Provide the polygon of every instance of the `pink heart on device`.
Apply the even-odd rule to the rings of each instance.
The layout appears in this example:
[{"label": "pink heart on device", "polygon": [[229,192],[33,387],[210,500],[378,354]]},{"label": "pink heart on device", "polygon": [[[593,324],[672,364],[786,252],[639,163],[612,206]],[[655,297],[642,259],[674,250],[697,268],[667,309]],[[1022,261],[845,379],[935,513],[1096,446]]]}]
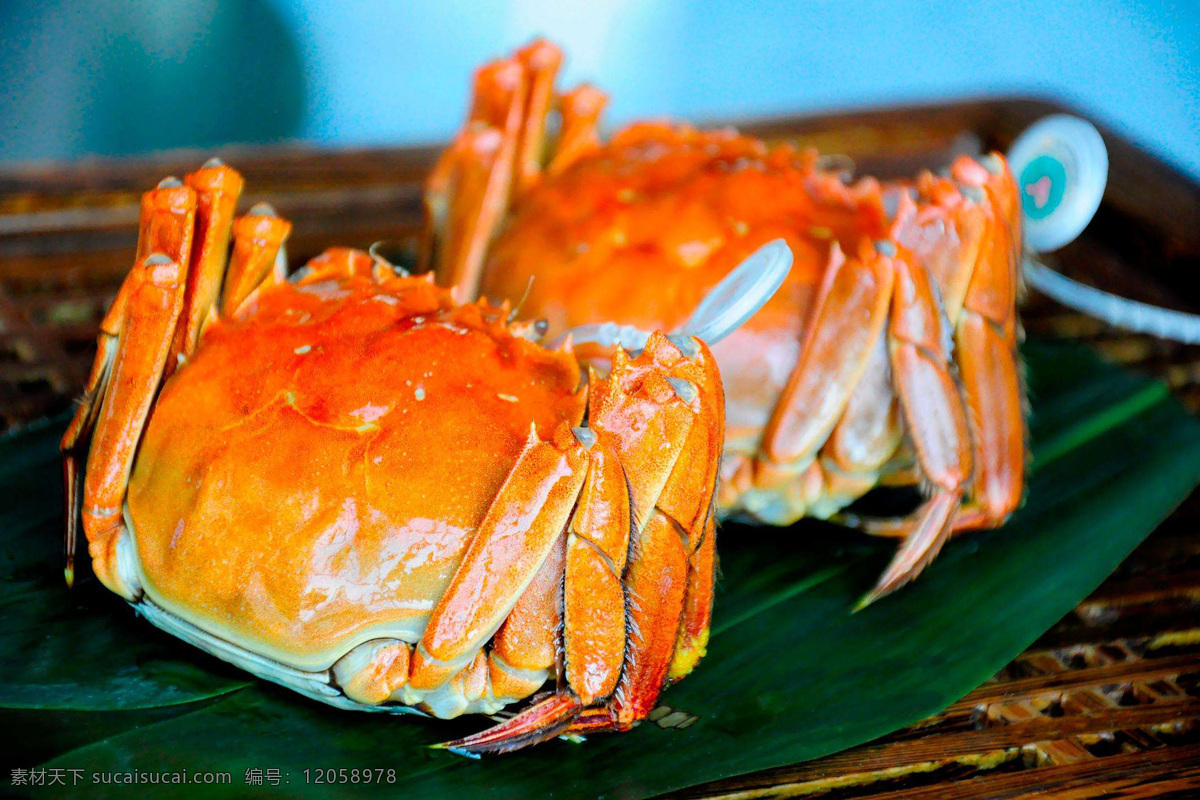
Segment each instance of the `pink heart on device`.
[{"label": "pink heart on device", "polygon": [[1024,191],[1033,198],[1035,207],[1039,209],[1043,208],[1048,200],[1052,184],[1051,180],[1048,176],[1044,176],[1036,181],[1029,184],[1024,187]]}]

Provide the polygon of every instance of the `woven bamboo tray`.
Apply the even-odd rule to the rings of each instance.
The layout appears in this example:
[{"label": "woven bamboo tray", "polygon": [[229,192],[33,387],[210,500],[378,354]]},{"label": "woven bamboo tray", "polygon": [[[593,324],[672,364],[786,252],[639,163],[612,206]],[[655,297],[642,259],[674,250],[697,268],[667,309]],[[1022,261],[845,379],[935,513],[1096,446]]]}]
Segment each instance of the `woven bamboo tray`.
[{"label": "woven bamboo tray", "polygon": [[[800,795],[887,798],[1011,796],[1042,790],[1072,797],[1200,796],[1200,498],[1193,496],[1097,592],[988,683],[948,709],[918,725],[858,748],[815,761],[701,786],[679,797]],[[68,410],[90,367],[98,322],[132,262],[140,193],[166,175],[192,170],[213,153],[173,152],[146,158],[0,167],[0,431]],[[334,244],[366,247],[378,240],[405,241],[417,233],[421,223],[420,182],[437,151],[429,148],[323,151],[306,148],[226,149],[218,154],[245,174],[250,192],[243,207],[266,198],[297,225],[288,252],[295,264]],[[1085,235],[1055,256],[1056,266],[1068,274],[1131,297],[1183,310],[1200,311],[1200,297],[1185,290],[1200,271],[1200,186],[1107,132],[1112,167],[1104,204]],[[1007,99],[810,118],[757,121],[740,127],[768,138],[786,138],[854,158],[860,172],[892,177],[947,163],[954,154],[1006,147],[1025,126],[1061,107],[1037,100]],[[1111,360],[1163,378],[1193,411],[1200,411],[1200,349],[1118,333],[1033,295],[1021,312],[1029,333],[1085,341]]]}]

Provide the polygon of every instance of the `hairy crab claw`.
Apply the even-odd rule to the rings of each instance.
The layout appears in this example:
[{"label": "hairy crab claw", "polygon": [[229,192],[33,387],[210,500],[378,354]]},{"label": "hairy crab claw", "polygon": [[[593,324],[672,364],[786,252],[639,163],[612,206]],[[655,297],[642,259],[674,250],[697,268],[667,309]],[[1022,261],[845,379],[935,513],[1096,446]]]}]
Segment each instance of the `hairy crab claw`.
[{"label": "hairy crab claw", "polygon": [[496,728],[452,745],[468,753],[509,750],[562,734],[627,729],[650,713],[663,686],[688,674],[705,652],[711,608],[715,544],[713,505],[724,422],[722,389],[715,360],[699,334],[718,336],[748,312],[743,295],[765,302],[773,285],[753,282],[702,309],[701,327],[640,337],[634,354],[616,346],[607,375],[582,367],[569,342],[553,348],[540,344],[545,326],[511,319],[509,305],[459,301],[430,276],[403,275],[377,254],[332,248],[291,274],[282,250],[292,226],[266,205],[235,217],[242,177],[217,161],[179,180],[167,180],[144,196],[136,262],[102,323],[98,352],[83,400],[62,441],[67,492],[66,577],[73,580],[75,539],[82,523],[94,574],[151,623],[244,670],[336,707],[443,717],[497,712],[556,681],[557,689]]}]

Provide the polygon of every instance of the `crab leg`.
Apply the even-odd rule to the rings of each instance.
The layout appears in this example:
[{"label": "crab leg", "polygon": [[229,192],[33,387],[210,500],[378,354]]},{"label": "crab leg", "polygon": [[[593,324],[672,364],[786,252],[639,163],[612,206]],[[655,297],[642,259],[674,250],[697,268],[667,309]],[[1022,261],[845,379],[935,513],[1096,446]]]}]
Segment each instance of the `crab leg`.
[{"label": "crab leg", "polygon": [[430,178],[427,194],[431,227],[426,237],[425,269],[433,269],[440,285],[449,286],[460,302],[473,297],[476,293],[487,247],[505,212],[512,171],[511,152],[512,144],[498,129],[473,124],[463,131],[443,156]]},{"label": "crab leg", "polygon": [[[688,674],[702,655],[707,643],[715,568],[715,531],[710,510],[723,433],[723,408],[720,385],[711,352],[694,339],[670,343],[658,333],[647,342],[647,350],[669,373],[668,380],[677,397],[697,414],[685,432],[684,444],[649,513],[634,513],[634,517],[646,521],[635,535],[631,551],[639,555],[631,561],[625,577],[629,638],[624,671],[610,702],[586,710],[566,730],[575,733],[628,730],[652,711],[663,686]],[[614,362],[614,375],[624,366],[619,350]],[[652,380],[642,383],[643,391],[656,392]],[[695,350],[685,359],[679,347]],[[716,413],[705,415],[698,413],[705,407]]]},{"label": "crab leg", "polygon": [[541,442],[532,428],[526,446],[489,509],[443,597],[433,611],[414,655],[410,684],[417,689],[434,689],[466,666],[486,641],[492,637],[540,570],[565,527],[585,479],[586,453],[567,426],[557,428],[551,441]]},{"label": "crab leg", "polygon": [[955,331],[957,360],[965,398],[972,411],[975,469],[969,504],[961,510],[954,523],[955,529],[999,526],[1020,504],[1025,464],[1025,448],[1021,385],[1016,351],[1018,326],[1015,314],[1019,232],[1010,229],[1008,219],[1019,225],[1015,183],[1000,157],[994,154],[983,161],[996,169],[986,169],[968,159],[960,159],[953,167],[954,176],[966,184],[982,188],[988,193],[989,233],[980,249],[981,257],[973,270],[962,313]]},{"label": "crab leg", "polygon": [[[122,505],[138,441],[159,385],[183,302],[183,270],[179,264],[157,253],[144,258],[127,277],[128,292],[109,368],[97,387],[99,406],[84,478],[82,519],[95,574],[111,590],[132,600],[137,588],[127,585],[117,569],[117,548],[126,532],[122,516]],[[76,498],[68,494],[69,514],[74,514]],[[75,488],[78,478],[74,475],[68,479],[68,487]],[[64,438],[65,449],[75,444]]]},{"label": "crab leg", "polygon": [[[656,333],[647,343],[646,352],[666,372],[671,391],[694,415],[685,429],[686,416],[665,431],[668,441],[682,435],[683,444],[648,514],[637,509],[638,488],[631,482],[635,505],[633,518],[646,520],[631,547],[639,556],[631,561],[625,578],[630,638],[621,682],[608,705],[587,710],[568,730],[575,732],[626,730],[651,712],[665,683],[687,675],[702,655],[707,643],[715,568],[715,529],[712,518],[712,499],[724,431],[722,390],[715,363],[710,351],[696,340],[670,341]],[[665,392],[655,387],[655,373],[648,373],[640,386],[668,408]],[[615,376],[627,367],[619,350],[612,369]],[[648,463],[630,474],[650,475],[654,469]],[[613,423],[601,415],[595,425],[602,430]],[[627,459],[639,450],[631,447],[622,456]]]},{"label": "crab leg", "polygon": [[546,169],[547,174],[558,175],[599,144],[599,119],[608,101],[607,94],[588,84],[583,84],[561,95],[557,100],[561,118],[560,131],[554,154]]},{"label": "crab leg", "polygon": [[[73,583],[75,553],[81,510],[81,493],[79,451],[93,431],[116,359],[129,304],[138,284],[131,274],[122,285],[101,323],[97,352],[83,398],[60,443],[64,458],[64,483],[67,501],[64,541],[64,575],[69,586]],[[177,263],[186,262],[195,210],[195,194],[174,179],[167,178],[157,188],[142,195],[137,261],[153,253],[163,254]]]},{"label": "crab leg", "polygon": [[476,294],[486,248],[503,217],[512,190],[515,162],[528,90],[524,64],[515,57],[489,63],[476,72],[472,109],[466,126],[436,164],[427,182],[426,197],[430,223],[425,239],[422,258],[424,269],[435,271],[441,285],[455,287],[457,299],[463,302]]},{"label": "crab leg", "polygon": [[808,468],[842,416],[871,359],[872,349],[883,334],[892,293],[894,272],[891,260],[865,243],[857,258],[846,258],[835,245],[809,324],[800,356],[764,433],[763,451],[768,461],[759,468],[783,471],[782,480],[788,483]]},{"label": "crab leg", "polygon": [[195,351],[201,334],[213,316],[222,281],[225,274],[235,207],[243,187],[243,180],[239,173],[223,164],[219,159],[211,159],[201,169],[187,175],[184,182],[196,192],[195,236],[188,273],[184,313],[172,354],[189,355]]},{"label": "crab leg", "polygon": [[426,196],[429,207],[430,228],[425,238],[424,268],[435,271],[440,285],[450,286],[460,301],[473,297],[476,293],[486,249],[505,211],[511,176],[510,142],[495,128],[473,125],[463,131],[443,156],[430,177]]},{"label": "crab leg", "polygon": [[[591,721],[582,724],[588,729],[623,729],[650,712],[666,679],[674,651],[687,589],[689,551],[685,531],[658,506],[662,500],[678,496],[666,491],[696,424],[692,404],[699,408],[699,388],[672,368],[683,359],[683,354],[659,333],[648,340],[644,356],[632,363],[621,348],[615,352],[611,377],[592,394],[589,419],[600,440],[617,450],[629,478],[632,520],[631,549],[638,556],[630,561],[624,577],[629,637],[619,687],[610,704],[589,713]],[[711,490],[711,466],[701,463],[699,470],[682,467],[700,496]],[[648,369],[641,364],[652,360],[660,369]]]},{"label": "crab leg", "polygon": [[625,730],[652,711],[662,688],[665,684],[677,641],[688,584],[689,563],[686,547],[674,522],[659,511],[652,515],[634,543],[640,555],[631,565],[625,579],[628,598],[630,639],[620,691],[611,704],[582,719],[579,728],[587,730]]},{"label": "crab leg", "polygon": [[[722,432],[719,415],[714,426],[708,418],[714,408],[704,404],[720,393],[710,352],[693,340],[677,345],[658,333],[648,340],[644,354],[634,361],[618,349],[608,380],[591,379],[589,434],[580,437],[591,453],[587,479],[569,530],[564,596],[564,665],[567,686],[538,700],[506,723],[446,746],[473,752],[499,752],[549,738],[564,731],[626,730],[648,714],[669,677],[680,677],[696,661],[695,644],[702,650],[711,598],[711,515],[701,516],[694,543],[683,526],[664,511],[661,504],[687,495],[710,499]],[[679,455],[697,430],[718,449],[709,450],[709,464],[686,463]],[[693,636],[682,635],[689,610],[693,627],[705,627]],[[690,523],[694,515],[684,502],[673,504]],[[693,577],[692,570],[705,568],[710,576]],[[627,556],[623,579],[616,579]],[[680,346],[697,351],[689,358]],[[706,380],[698,386],[691,377]]]},{"label": "crab leg", "polygon": [[[676,523],[682,535],[689,564],[685,602],[668,674],[668,680],[677,680],[690,672],[705,653],[711,616],[716,566],[714,496],[724,439],[724,396],[716,361],[707,347],[700,347],[695,339],[673,342],[690,357],[672,362],[675,379],[672,385],[681,398],[695,409],[708,408],[710,413],[698,416],[658,502],[660,511]],[[660,346],[659,350],[669,355],[671,351]]]},{"label": "crab leg", "polygon": [[516,167],[513,194],[520,194],[540,176],[545,134],[545,122],[552,103],[554,81],[563,59],[561,50],[545,40],[537,40],[517,52],[517,57],[525,68],[527,87],[527,93],[516,155]]},{"label": "crab leg", "polygon": [[86,446],[88,438],[92,433],[117,352],[122,325],[134,284],[130,275],[123,283],[101,323],[97,344],[98,349],[83,397],[59,445],[64,457],[64,484],[66,500],[66,522],[64,536],[64,576],[69,587],[74,584],[74,563],[82,505],[79,458],[82,447]]},{"label": "crab leg", "polygon": [[[900,217],[896,227],[897,239],[913,250],[939,285],[949,319],[954,320],[955,356],[964,399],[971,411],[969,419],[973,449],[974,470],[968,497],[952,521],[953,531],[1000,525],[1019,504],[1023,486],[1025,450],[1021,384],[1016,349],[1019,332],[1015,311],[1020,237],[1017,188],[1001,156],[993,153],[977,161],[961,156],[953,165],[950,179],[924,175],[917,181],[923,206]],[[906,530],[906,522],[873,521],[866,526],[870,531],[894,534]],[[953,237],[941,234],[947,227],[955,231]]]},{"label": "crab leg", "polygon": [[622,581],[629,553],[631,516],[627,478],[617,455],[605,445],[596,444],[593,434],[589,468],[578,510],[572,520],[568,537],[563,606],[563,649],[566,680],[583,706],[590,705],[611,696],[620,676],[626,649],[626,595]]},{"label": "crab leg", "polygon": [[220,310],[223,315],[233,315],[259,286],[284,279],[279,257],[283,244],[291,230],[291,223],[276,215],[272,206],[262,203],[257,205],[246,215],[233,222],[233,247],[223,285]]},{"label": "crab leg", "polygon": [[513,198],[529,187],[541,173],[547,115],[553,100],[553,83],[562,60],[560,49],[540,39],[511,57],[489,63],[476,72],[471,110],[465,127],[435,165],[427,182],[425,197],[429,215],[429,227],[424,238],[422,260],[424,269],[435,271],[442,285],[454,287],[456,299],[463,302],[475,298],[487,248]]},{"label": "crab leg", "polygon": [[864,605],[885,595],[912,579],[935,557],[951,533],[953,518],[959,507],[972,468],[971,443],[963,401],[949,369],[951,359],[949,325],[935,299],[933,282],[927,270],[904,257],[893,261],[897,273],[889,335],[889,345],[894,381],[922,473],[931,486],[930,497],[915,514],[901,547],[873,589],[863,601]]}]

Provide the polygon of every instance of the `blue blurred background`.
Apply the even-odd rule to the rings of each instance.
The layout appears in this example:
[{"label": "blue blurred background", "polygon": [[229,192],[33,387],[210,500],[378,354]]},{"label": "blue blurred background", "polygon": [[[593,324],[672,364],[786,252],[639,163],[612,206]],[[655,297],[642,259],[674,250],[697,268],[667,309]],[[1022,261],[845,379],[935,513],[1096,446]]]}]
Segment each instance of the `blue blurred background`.
[{"label": "blue blurred background", "polygon": [[592,80],[612,93],[610,125],[638,117],[672,115],[701,121],[983,95],[1025,93],[1065,100],[1188,172],[1200,178],[1200,2],[1137,2],[1133,0],[1060,0],[1054,3],[986,0],[809,0],[708,3],[667,0],[485,0],[471,3],[310,0],[0,0],[0,161],[143,152],[174,147],[298,140],[340,146],[433,142],[447,138],[464,116],[470,72],[476,65],[542,33],[567,47],[567,81]]}]

